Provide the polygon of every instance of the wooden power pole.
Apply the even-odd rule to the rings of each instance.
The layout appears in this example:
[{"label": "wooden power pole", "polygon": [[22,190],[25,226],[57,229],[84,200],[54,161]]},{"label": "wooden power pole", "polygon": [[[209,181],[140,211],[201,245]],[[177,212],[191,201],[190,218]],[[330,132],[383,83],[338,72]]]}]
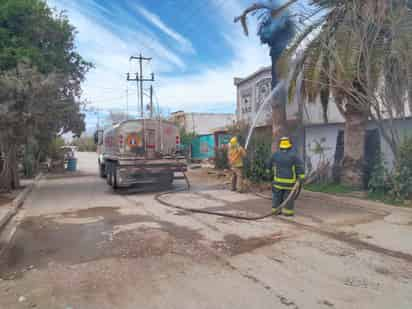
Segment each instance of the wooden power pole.
[{"label": "wooden power pole", "polygon": [[134,60],[138,60],[139,62],[139,72],[135,73],[135,78],[130,77],[131,73],[127,73],[127,81],[136,81],[137,89],[139,94],[139,87],[140,89],[140,113],[142,120],[144,117],[144,100],[143,102],[144,97],[143,86],[144,82],[152,82],[155,80],[154,75],[152,72],[150,80],[144,77],[143,66],[143,61],[150,61],[153,59],[144,57],[140,54],[139,56],[131,56],[129,60],[130,61]]}]

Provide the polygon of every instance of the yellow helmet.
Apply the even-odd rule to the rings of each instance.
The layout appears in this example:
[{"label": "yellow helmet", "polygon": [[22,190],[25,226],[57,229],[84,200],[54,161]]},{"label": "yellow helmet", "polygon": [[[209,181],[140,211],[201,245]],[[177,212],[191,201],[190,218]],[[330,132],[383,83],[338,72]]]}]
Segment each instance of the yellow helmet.
[{"label": "yellow helmet", "polygon": [[233,146],[237,145],[238,144],[238,140],[237,137],[232,137],[230,141],[230,145]]},{"label": "yellow helmet", "polygon": [[280,149],[288,149],[292,148],[292,144],[290,138],[288,137],[283,137],[280,139],[280,143],[279,145]]}]

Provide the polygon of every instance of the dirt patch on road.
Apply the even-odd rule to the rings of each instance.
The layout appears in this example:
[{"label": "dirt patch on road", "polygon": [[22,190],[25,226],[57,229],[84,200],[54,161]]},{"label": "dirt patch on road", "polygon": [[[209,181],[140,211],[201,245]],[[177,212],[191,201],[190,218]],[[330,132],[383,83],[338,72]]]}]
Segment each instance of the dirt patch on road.
[{"label": "dirt patch on road", "polygon": [[76,172],[65,172],[61,173],[48,173],[45,177],[45,179],[50,180],[54,180],[70,178],[89,177],[95,177],[97,176],[97,172],[96,174],[92,173]]},{"label": "dirt patch on road", "polygon": [[[208,207],[204,209],[208,211],[227,212],[232,212],[230,213],[237,212],[248,213],[255,216],[267,214],[271,211],[271,203],[265,200],[259,199],[254,199],[245,201],[227,203],[224,207]],[[222,200],[217,199],[220,201]]]},{"label": "dirt patch on road", "polygon": [[[5,278],[10,276],[17,277],[19,272],[31,265],[37,268],[44,268],[51,262],[56,262],[68,264],[77,264],[111,257],[134,258],[157,256],[173,253],[202,259],[207,253],[200,243],[202,236],[196,231],[143,215],[122,215],[117,208],[101,207],[53,216],[41,217],[31,217],[22,222],[16,233],[14,241],[6,253],[0,260],[0,277]],[[75,224],[76,219],[81,219],[81,223]],[[99,218],[99,220],[88,220],[88,218]],[[68,223],[62,223],[67,219]]]},{"label": "dirt patch on road", "polygon": [[13,198],[5,196],[0,195],[0,207],[7,205],[12,202]]},{"label": "dirt patch on road", "polygon": [[212,247],[219,252],[232,256],[234,256],[253,251],[253,250],[276,243],[286,238],[286,236],[281,233],[277,233],[264,237],[253,237],[244,239],[234,234],[230,234],[225,236],[223,241],[215,242]]}]

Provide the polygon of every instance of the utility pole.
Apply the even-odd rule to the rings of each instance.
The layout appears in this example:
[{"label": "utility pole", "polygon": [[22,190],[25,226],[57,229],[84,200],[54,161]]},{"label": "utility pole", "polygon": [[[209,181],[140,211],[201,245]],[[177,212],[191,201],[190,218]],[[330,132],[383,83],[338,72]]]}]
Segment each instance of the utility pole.
[{"label": "utility pole", "polygon": [[153,116],[153,87],[151,84],[150,89],[150,117],[152,120]]},{"label": "utility pole", "polygon": [[147,80],[144,76],[143,67],[143,61],[150,61],[153,59],[151,58],[147,58],[142,56],[142,54],[139,54],[139,56],[132,56],[129,58],[129,62],[133,60],[138,60],[139,62],[139,67],[140,71],[137,73],[135,73],[135,78],[131,78],[129,73],[127,73],[127,81],[136,81],[138,102],[139,100],[139,85],[140,87],[140,104],[141,118],[143,122],[143,141],[145,152],[146,154],[146,129],[144,113],[144,104],[143,97],[144,99],[143,83],[146,82],[153,82],[154,80],[154,75],[155,74],[151,73],[151,78]]},{"label": "utility pole", "polygon": [[129,60],[130,61],[134,60],[138,60],[139,62],[139,67],[140,71],[137,73],[135,73],[135,78],[131,78],[129,73],[127,73],[127,81],[136,81],[137,85],[138,95],[139,98],[139,87],[140,89],[140,105],[141,117],[143,120],[144,116],[144,103],[143,98],[144,94],[143,89],[143,83],[146,82],[152,82],[156,79],[154,79],[154,75],[155,74],[151,73],[151,78],[149,79],[144,78],[143,65],[143,61],[150,61],[153,59],[144,57],[140,54],[139,56],[131,56]]},{"label": "utility pole", "polygon": [[129,118],[129,95],[128,86],[126,89],[126,120],[130,119]]}]

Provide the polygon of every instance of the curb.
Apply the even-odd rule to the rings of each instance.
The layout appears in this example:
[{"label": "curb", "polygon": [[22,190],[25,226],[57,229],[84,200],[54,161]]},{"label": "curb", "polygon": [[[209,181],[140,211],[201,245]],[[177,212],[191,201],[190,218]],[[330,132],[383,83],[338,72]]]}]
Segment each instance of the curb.
[{"label": "curb", "polygon": [[347,196],[342,196],[331,194],[320,192],[316,192],[305,190],[302,191],[303,195],[301,196],[306,196],[314,198],[319,198],[319,200],[323,199],[327,199],[344,204],[348,204],[354,206],[362,207],[368,209],[392,211],[412,213],[412,208],[408,208],[387,204],[380,202],[367,200],[359,198]]},{"label": "curb", "polygon": [[35,177],[34,181],[30,184],[21,192],[18,195],[10,204],[8,213],[2,218],[0,218],[0,232],[4,228],[12,217],[17,214],[17,213],[20,208],[24,203],[28,196],[32,191],[37,183],[42,178],[43,174],[41,173]]}]

